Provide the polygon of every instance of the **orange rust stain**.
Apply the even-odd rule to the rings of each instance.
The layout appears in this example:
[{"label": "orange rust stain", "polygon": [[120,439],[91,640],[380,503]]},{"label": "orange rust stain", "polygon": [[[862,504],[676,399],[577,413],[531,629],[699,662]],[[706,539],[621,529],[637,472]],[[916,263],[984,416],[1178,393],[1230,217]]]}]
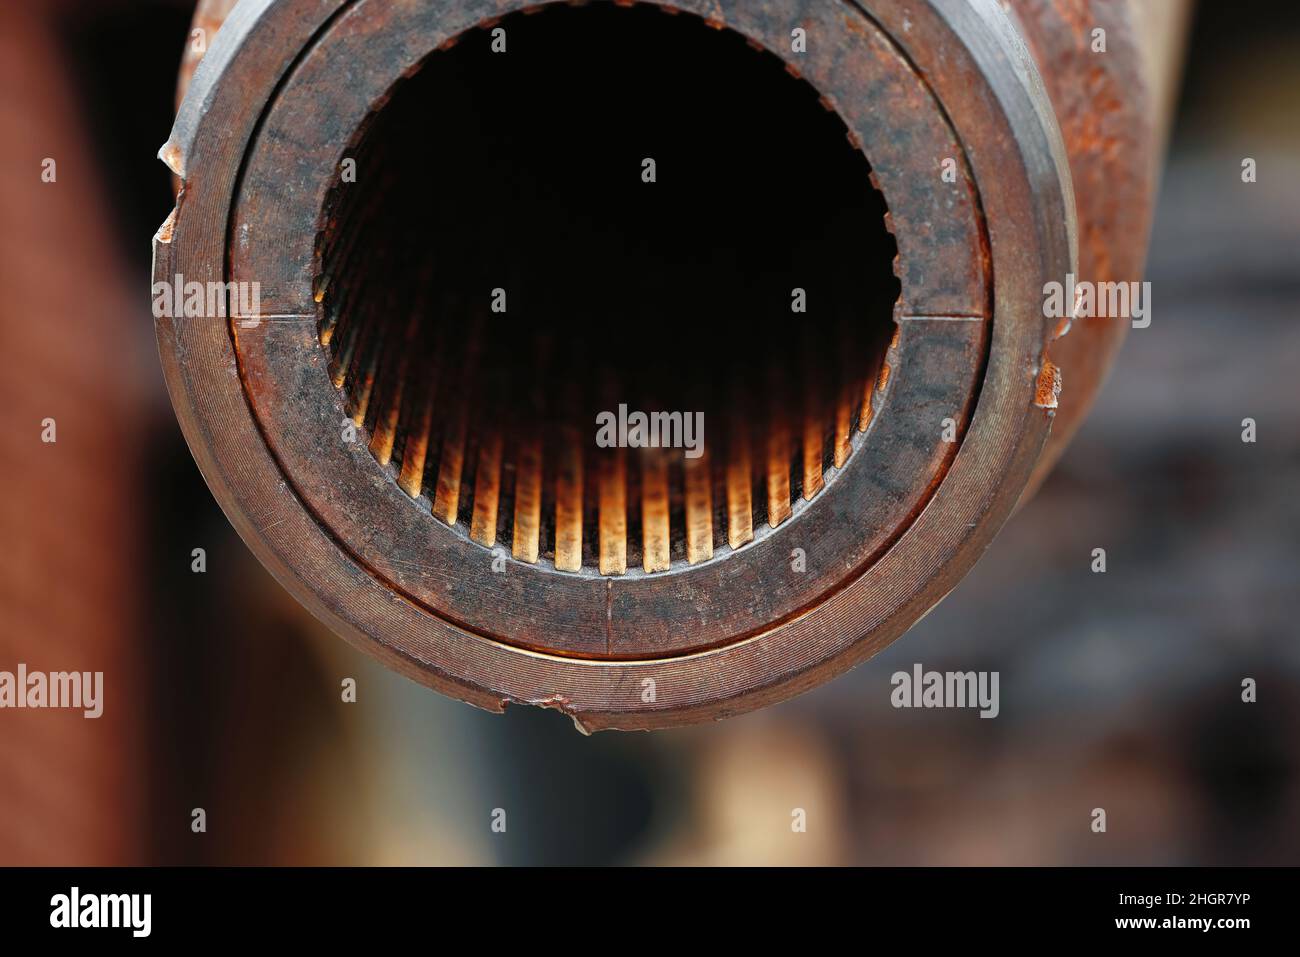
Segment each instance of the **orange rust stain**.
[{"label": "orange rust stain", "polygon": [[1036,406],[1046,409],[1057,409],[1059,395],[1061,388],[1061,376],[1059,368],[1048,358],[1044,357],[1043,364],[1038,377],[1035,401]]},{"label": "orange rust stain", "polygon": [[177,210],[173,208],[162,225],[159,227],[155,238],[161,243],[168,244],[172,242],[174,232]]}]

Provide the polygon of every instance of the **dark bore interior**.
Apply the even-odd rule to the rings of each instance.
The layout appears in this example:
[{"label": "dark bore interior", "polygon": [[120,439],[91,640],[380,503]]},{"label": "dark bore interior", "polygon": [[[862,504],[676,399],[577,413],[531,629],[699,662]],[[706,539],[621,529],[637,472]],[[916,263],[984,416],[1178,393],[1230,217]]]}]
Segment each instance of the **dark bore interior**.
[{"label": "dark bore interior", "polygon": [[[469,527],[484,450],[501,443],[499,500],[493,540],[510,549],[521,456],[541,452],[541,560],[554,556],[556,469],[577,460],[582,487],[583,569],[597,566],[600,534],[598,475],[613,452],[597,447],[596,416],[606,410],[701,412],[712,487],[712,539],[720,551],[728,544],[726,466],[749,450],[754,531],[768,525],[768,472],[774,455],[788,460],[791,503],[803,493],[804,433],[815,421],[827,469],[835,462],[837,413],[850,406],[854,433],[892,331],[891,310],[899,290],[891,265],[896,250],[865,158],[814,89],[736,33],[648,6],[554,7],[501,20],[507,50],[494,53],[491,28],[474,29],[431,57],[368,122],[347,154],[356,160],[356,181],[335,188],[319,239],[322,330],[336,380],[377,451],[429,508],[450,459],[460,461],[457,523]],[[641,557],[640,452],[626,451],[627,563],[637,567]],[[668,456],[673,561],[685,559],[681,449]],[[796,287],[806,292],[806,312],[791,311]],[[505,312],[493,312],[494,290],[504,290]]]}]

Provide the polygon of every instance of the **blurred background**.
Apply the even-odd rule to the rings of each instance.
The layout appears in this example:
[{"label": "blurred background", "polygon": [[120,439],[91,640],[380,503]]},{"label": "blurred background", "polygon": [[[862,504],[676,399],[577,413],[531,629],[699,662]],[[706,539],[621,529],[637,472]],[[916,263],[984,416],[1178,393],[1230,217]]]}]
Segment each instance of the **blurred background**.
[{"label": "blurred background", "polygon": [[[0,321],[7,365],[0,379],[0,668],[104,670],[106,714],[96,722],[58,711],[0,713],[0,864],[470,864],[474,863],[655,864],[1271,864],[1300,862],[1300,387],[1300,17],[1284,2],[1203,3],[1197,11],[1151,246],[1153,325],[1130,334],[1098,404],[1056,471],[957,590],[904,638],[854,672],[785,704],[714,725],[648,734],[580,735],[559,712],[516,707],[497,717],[441,697],[385,670],[327,632],[281,590],[241,543],[209,494],[178,429],[162,382],[150,313],[150,238],[172,207],[170,175],[154,157],[171,127],[177,73],[193,7],[187,0],[26,1],[0,4]],[[928,668],[1001,672],[1001,716],[990,722],[969,711],[893,710],[889,676],[918,662]],[[57,157],[57,184],[41,183],[42,158]],[[340,681],[356,678],[358,703],[340,703]],[[1092,808],[1107,808],[1107,834],[1090,832]],[[1241,183],[1242,158],[1258,161],[1258,183]],[[808,833],[791,833],[791,809],[807,811]],[[1108,573],[1090,572],[1095,547],[1107,548]],[[191,550],[207,549],[207,573],[191,573]],[[44,418],[57,420],[57,444],[39,441]],[[1245,677],[1258,681],[1258,703],[1240,702]],[[1258,442],[1240,441],[1244,417],[1257,421]],[[490,831],[493,808],[508,813],[506,834]],[[206,810],[207,833],[191,832],[191,811]]]}]

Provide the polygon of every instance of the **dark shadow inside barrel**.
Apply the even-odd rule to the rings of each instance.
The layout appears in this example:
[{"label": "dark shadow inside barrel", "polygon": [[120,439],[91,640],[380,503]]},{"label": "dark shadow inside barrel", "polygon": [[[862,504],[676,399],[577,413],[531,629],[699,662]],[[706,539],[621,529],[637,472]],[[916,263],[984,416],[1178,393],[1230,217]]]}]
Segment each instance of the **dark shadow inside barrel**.
[{"label": "dark shadow inside barrel", "polygon": [[[351,411],[372,434],[388,432],[392,468],[408,471],[407,490],[431,498],[448,453],[460,458],[459,516],[470,516],[481,450],[499,441],[502,473],[497,541],[510,542],[516,467],[523,448],[539,448],[544,469],[542,555],[553,554],[555,469],[576,446],[587,489],[608,451],[597,445],[598,413],[673,411],[702,416],[705,449],[716,488],[714,536],[723,544],[726,464],[748,449],[753,475],[755,528],[768,519],[763,483],[774,434],[787,443],[792,502],[801,494],[801,436],[812,421],[823,432],[826,466],[833,465],[837,414],[849,403],[856,432],[862,398],[874,382],[892,331],[895,246],[866,159],[812,86],[788,72],[779,58],[691,15],[605,5],[548,8],[471,31],[431,56],[368,121],[346,155],[356,161],[356,178],[333,191],[319,238],[322,334]],[[595,564],[597,495],[586,494],[584,564]],[[681,450],[670,471],[673,516],[681,512]],[[639,519],[630,508],[629,562],[639,556]],[[628,454],[628,502],[637,501],[638,459]],[[683,555],[679,521],[674,521],[673,558]],[[408,481],[417,449],[419,481]]]}]

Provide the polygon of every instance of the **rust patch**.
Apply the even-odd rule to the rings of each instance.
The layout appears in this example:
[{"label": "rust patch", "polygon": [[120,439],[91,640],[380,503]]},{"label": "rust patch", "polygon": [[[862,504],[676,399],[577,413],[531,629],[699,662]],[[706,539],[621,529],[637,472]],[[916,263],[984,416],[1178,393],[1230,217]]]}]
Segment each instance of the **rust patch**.
[{"label": "rust patch", "polygon": [[1035,403],[1037,407],[1050,410],[1056,409],[1058,405],[1058,398],[1061,388],[1061,376],[1060,369],[1048,358],[1044,356],[1043,364],[1038,376]]},{"label": "rust patch", "polygon": [[169,213],[166,219],[155,234],[155,241],[165,244],[169,244],[172,242],[177,214],[177,208],[174,207]]}]

